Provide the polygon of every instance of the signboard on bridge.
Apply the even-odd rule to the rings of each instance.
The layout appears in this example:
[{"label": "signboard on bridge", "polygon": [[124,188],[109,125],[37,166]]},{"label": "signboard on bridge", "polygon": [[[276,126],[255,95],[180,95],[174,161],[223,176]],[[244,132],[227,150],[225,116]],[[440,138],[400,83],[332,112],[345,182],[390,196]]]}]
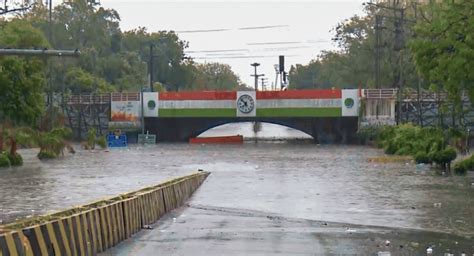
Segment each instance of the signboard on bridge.
[{"label": "signboard on bridge", "polygon": [[138,129],[140,126],[140,101],[111,101],[111,118],[109,124],[109,128],[116,129]]},{"label": "signboard on bridge", "polygon": [[342,116],[355,116],[353,117],[359,116],[359,90],[357,89],[343,89],[341,94],[342,108]]},{"label": "signboard on bridge", "polygon": [[143,106],[144,116],[147,117],[158,117],[159,111],[158,113],[159,103],[158,105],[159,93],[157,92],[145,92],[147,93],[143,93]]}]

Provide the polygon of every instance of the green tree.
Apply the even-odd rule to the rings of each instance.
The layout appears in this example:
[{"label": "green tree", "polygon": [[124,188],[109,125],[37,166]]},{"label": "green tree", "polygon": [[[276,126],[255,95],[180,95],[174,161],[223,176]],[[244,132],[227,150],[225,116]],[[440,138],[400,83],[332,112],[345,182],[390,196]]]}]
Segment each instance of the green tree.
[{"label": "green tree", "polygon": [[[380,55],[379,59],[380,67],[380,87],[385,88],[397,88],[400,68],[402,69],[402,85],[414,88],[417,84],[417,75],[414,71],[414,66],[410,51],[404,48],[403,38],[412,38],[412,23],[407,21],[400,25],[400,12],[394,12],[390,8],[405,8],[404,13],[406,21],[415,19],[416,5],[412,6],[392,5],[392,1],[378,1],[379,8],[372,5],[366,5],[365,10],[366,16],[354,16],[339,23],[334,29],[333,41],[339,48],[335,50],[324,51],[308,64],[293,66],[290,72],[290,88],[296,89],[303,88],[355,88],[360,87],[372,89],[375,85],[375,74],[376,38],[375,24],[376,16],[380,17],[380,30],[381,40],[378,46]],[[403,33],[396,33],[401,27],[403,27]],[[402,57],[400,64],[399,53]]]},{"label": "green tree", "polygon": [[[33,124],[43,111],[44,62],[38,58],[8,57],[0,57],[0,93],[0,116],[2,123],[7,120],[17,124],[25,123],[29,124]],[[15,19],[0,27],[0,47],[15,48],[42,48],[48,45],[41,32],[35,29],[29,24],[23,20]]]},{"label": "green tree", "polygon": [[95,92],[100,93],[111,92],[115,89],[109,85],[105,80],[99,77],[96,77],[84,70],[80,68],[72,68],[65,74],[65,81],[68,85],[68,89],[73,93],[91,93]]},{"label": "green tree", "polygon": [[423,14],[427,18],[423,22],[419,22],[416,26],[416,38],[411,41],[410,48],[413,52],[417,69],[423,76],[428,81],[435,87],[440,84],[448,93],[459,109],[461,100],[461,94],[464,90],[468,91],[472,103],[474,103],[474,30],[474,18],[472,10],[474,10],[474,2],[469,0],[460,0],[458,1],[448,1],[439,3],[435,3],[425,6]]},{"label": "green tree", "polygon": [[226,64],[216,63],[207,63],[203,64],[199,64],[195,65],[194,75],[194,79],[190,89],[197,90],[237,90],[242,86],[239,78],[232,70],[230,66]]}]

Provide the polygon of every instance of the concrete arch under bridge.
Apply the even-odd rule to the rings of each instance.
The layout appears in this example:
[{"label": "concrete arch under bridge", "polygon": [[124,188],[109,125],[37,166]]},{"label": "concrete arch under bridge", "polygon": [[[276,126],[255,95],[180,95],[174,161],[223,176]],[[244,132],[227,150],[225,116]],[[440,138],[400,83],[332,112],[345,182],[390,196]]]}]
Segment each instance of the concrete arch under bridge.
[{"label": "concrete arch under bridge", "polygon": [[275,124],[295,129],[311,136],[316,143],[350,143],[355,141],[355,136],[358,126],[358,117],[289,117],[267,118],[254,118],[250,117],[232,118],[209,118],[211,117],[195,118],[186,117],[180,118],[151,118],[149,117],[145,119],[145,130],[157,135],[157,141],[174,142],[176,141],[185,142],[191,138],[196,137],[208,130],[225,124],[245,122],[258,122]]}]

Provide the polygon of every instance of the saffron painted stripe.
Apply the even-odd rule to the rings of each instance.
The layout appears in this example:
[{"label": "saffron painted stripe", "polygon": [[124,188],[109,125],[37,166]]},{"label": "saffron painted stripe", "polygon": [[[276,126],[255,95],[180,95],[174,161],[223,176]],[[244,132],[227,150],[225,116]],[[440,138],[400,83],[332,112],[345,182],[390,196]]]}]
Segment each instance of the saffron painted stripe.
[{"label": "saffron painted stripe", "polygon": [[328,89],[322,89],[320,90],[299,90],[277,91],[258,91],[256,95],[257,100],[262,99],[340,99],[342,95],[341,89],[334,89],[336,90]]},{"label": "saffron painted stripe", "polygon": [[215,108],[231,108],[236,109],[236,100],[181,100],[183,101],[175,100],[170,100],[168,101],[159,101],[158,104],[159,109],[191,109],[206,108],[210,109]]},{"label": "saffron painted stripe", "polygon": [[341,104],[341,99],[274,99],[270,100],[266,99],[257,101],[257,109],[260,108],[324,108],[331,107],[329,108],[337,107],[341,107],[342,103]]},{"label": "saffron painted stripe", "polygon": [[270,108],[266,109],[262,108],[258,109],[257,107],[257,117],[339,117],[343,114],[341,108]]},{"label": "saffron painted stripe", "polygon": [[160,118],[165,117],[235,117],[236,115],[236,109],[234,108],[225,108],[223,109],[159,109],[159,116]]},{"label": "saffron painted stripe", "polygon": [[236,92],[234,91],[206,91],[202,92],[167,92],[159,93],[159,100],[215,100],[236,100]]}]

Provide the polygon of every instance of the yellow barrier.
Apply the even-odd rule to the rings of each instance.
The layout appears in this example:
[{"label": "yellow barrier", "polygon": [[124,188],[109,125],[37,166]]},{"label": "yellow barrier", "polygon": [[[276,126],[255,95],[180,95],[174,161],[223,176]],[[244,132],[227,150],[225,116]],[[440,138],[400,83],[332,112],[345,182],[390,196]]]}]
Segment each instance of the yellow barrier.
[{"label": "yellow barrier", "polygon": [[28,219],[0,227],[0,256],[9,256],[24,255],[28,256],[39,255],[95,255],[116,245],[141,230],[144,225],[149,225],[155,222],[166,213],[182,205],[202,183],[210,173],[204,172],[194,174],[170,180],[155,186],[152,186],[116,197],[45,216]]}]

